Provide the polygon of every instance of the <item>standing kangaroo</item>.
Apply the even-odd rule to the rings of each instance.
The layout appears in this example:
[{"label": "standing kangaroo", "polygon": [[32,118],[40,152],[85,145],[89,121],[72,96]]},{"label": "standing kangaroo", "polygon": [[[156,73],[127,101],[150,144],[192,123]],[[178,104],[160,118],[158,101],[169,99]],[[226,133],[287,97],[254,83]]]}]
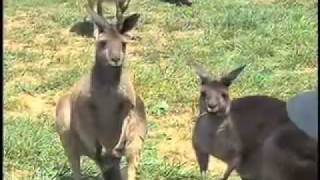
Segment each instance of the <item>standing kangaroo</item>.
[{"label": "standing kangaroo", "polygon": [[206,179],[206,173],[208,168],[209,158],[210,154],[227,163],[228,167],[222,178],[226,180],[236,165],[238,165],[241,158],[240,152],[237,152],[237,143],[239,142],[236,138],[231,136],[230,129],[226,124],[225,120],[228,116],[231,104],[228,94],[228,84],[240,74],[244,66],[238,68],[219,80],[211,80],[211,75],[200,66],[195,66],[196,72],[200,78],[201,84],[199,103],[200,114],[197,119],[193,132],[192,141],[196,156],[200,169],[202,179]]},{"label": "standing kangaroo", "polygon": [[80,179],[80,156],[87,156],[94,160],[101,169],[104,179],[115,180],[122,179],[120,173],[119,158],[113,154],[114,151],[123,149],[128,162],[128,180],[135,180],[140,159],[140,153],[146,133],[147,124],[144,104],[140,97],[135,94],[134,88],[129,76],[128,70],[124,65],[127,43],[125,34],[134,28],[139,18],[139,14],[134,14],[126,18],[123,22],[120,30],[116,24],[109,23],[90,9],[89,13],[99,28],[103,30],[99,35],[96,42],[95,55],[95,61],[90,74],[82,78],[75,86],[70,94],[65,95],[59,99],[56,109],[56,128],[72,169],[74,179]]},{"label": "standing kangaroo", "polygon": [[[271,180],[263,178],[266,173],[261,173],[262,166],[267,172],[269,166],[265,164],[262,158],[268,156],[277,155],[266,150],[271,145],[265,145],[268,141],[275,142],[268,139],[275,135],[275,132],[285,126],[294,126],[288,117],[286,110],[286,102],[267,96],[249,96],[236,99],[231,101],[228,88],[244,68],[244,66],[239,67],[218,80],[214,80],[209,73],[199,66],[196,66],[196,70],[201,82],[201,93],[199,101],[200,107],[200,114],[195,125],[193,135],[192,141],[202,177],[205,178],[208,166],[209,156],[210,154],[225,162],[228,166],[223,178],[225,180],[227,179],[231,172],[235,169],[243,180],[262,180],[260,179]],[[305,143],[309,141],[307,138],[297,135],[301,142]],[[300,134],[299,129],[291,130],[295,134]],[[287,138],[294,138],[292,135]]]}]

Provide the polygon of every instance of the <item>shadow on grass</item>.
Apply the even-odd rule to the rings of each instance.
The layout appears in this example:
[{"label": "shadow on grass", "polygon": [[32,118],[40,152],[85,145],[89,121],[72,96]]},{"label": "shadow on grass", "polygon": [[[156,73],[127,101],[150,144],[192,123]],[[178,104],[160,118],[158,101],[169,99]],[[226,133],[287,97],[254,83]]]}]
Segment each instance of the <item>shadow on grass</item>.
[{"label": "shadow on grass", "polygon": [[[95,175],[82,174],[82,179],[89,180],[101,180],[102,178],[101,174]],[[68,174],[61,174],[56,176],[55,179],[60,180],[73,180],[72,175],[71,176],[68,172]],[[128,179],[127,174],[128,176],[127,171],[127,167],[123,167],[122,169],[121,167],[122,180],[126,180]]]},{"label": "shadow on grass", "polygon": [[[94,29],[93,22],[85,18],[83,19],[85,20],[76,23],[70,28],[70,32],[76,33],[78,35],[87,37],[92,38],[94,37]],[[106,16],[105,19],[111,20],[115,18],[114,16]]]},{"label": "shadow on grass", "polygon": [[177,6],[185,6],[183,5],[187,6],[191,6],[192,4],[192,0],[160,0],[160,1],[172,4],[175,4]]},{"label": "shadow on grass", "polygon": [[87,37],[92,38],[94,37],[93,32],[93,23],[89,21],[85,20],[84,21],[78,22],[73,25],[70,30],[70,32],[73,32],[81,36],[83,36]]},{"label": "shadow on grass", "polygon": [[[101,180],[101,177],[99,176],[82,176],[82,179],[89,180]],[[66,176],[56,177],[57,180],[73,180],[72,176],[68,175],[70,176]]]}]

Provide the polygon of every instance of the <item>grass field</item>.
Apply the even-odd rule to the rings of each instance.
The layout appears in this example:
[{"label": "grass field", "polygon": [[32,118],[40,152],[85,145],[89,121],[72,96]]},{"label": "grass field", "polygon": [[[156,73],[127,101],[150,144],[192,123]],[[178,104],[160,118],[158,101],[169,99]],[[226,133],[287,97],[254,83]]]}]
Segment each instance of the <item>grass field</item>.
[{"label": "grass field", "polygon": [[[134,42],[128,46],[128,60],[135,78],[135,86],[137,91],[144,99],[148,113],[149,133],[146,141],[141,164],[140,179],[198,179],[199,175],[191,144],[191,135],[194,119],[197,114],[198,80],[192,69],[186,63],[191,60],[201,63],[217,76],[243,64],[248,64],[245,70],[231,88],[232,97],[260,94],[270,95],[284,100],[301,91],[313,89],[317,82],[317,1],[311,0],[195,0],[192,7],[178,7],[163,0],[132,0],[129,12],[138,12],[142,15],[137,29],[134,34],[140,36],[141,40]],[[13,0],[5,2],[4,77],[5,84],[4,95],[5,121],[4,133],[5,179],[69,179],[70,169],[54,127],[54,118],[55,104],[59,96],[66,92],[82,75],[90,71],[94,48],[92,39],[78,36],[69,32],[70,27],[86,15],[84,7],[85,0]],[[222,162],[212,158],[210,165],[210,175],[214,180],[222,176],[225,166]],[[92,162],[85,158],[82,170],[86,175],[97,176],[98,170]],[[235,173],[231,179],[238,179]]]}]

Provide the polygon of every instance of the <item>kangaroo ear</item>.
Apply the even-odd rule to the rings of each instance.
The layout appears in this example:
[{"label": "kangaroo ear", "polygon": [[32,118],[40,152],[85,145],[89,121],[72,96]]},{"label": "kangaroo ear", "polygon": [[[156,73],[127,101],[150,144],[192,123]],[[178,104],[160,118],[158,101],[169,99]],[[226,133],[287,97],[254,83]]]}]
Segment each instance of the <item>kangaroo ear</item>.
[{"label": "kangaroo ear", "polygon": [[211,74],[202,67],[203,66],[197,65],[192,65],[196,73],[199,77],[202,85],[205,84],[206,84],[211,81]]},{"label": "kangaroo ear", "polygon": [[140,14],[134,14],[126,18],[125,19],[123,23],[122,27],[120,31],[121,34],[123,34],[127,32],[132,30],[137,24],[138,20],[140,16]]},{"label": "kangaroo ear", "polygon": [[87,10],[93,21],[93,23],[94,23],[101,29],[106,30],[111,28],[111,26],[104,18],[99,15],[88,6],[87,9]]},{"label": "kangaroo ear", "polygon": [[239,67],[230,72],[226,75],[221,78],[220,81],[221,82],[226,86],[229,87],[232,83],[238,76],[246,66],[247,65],[243,65]]}]

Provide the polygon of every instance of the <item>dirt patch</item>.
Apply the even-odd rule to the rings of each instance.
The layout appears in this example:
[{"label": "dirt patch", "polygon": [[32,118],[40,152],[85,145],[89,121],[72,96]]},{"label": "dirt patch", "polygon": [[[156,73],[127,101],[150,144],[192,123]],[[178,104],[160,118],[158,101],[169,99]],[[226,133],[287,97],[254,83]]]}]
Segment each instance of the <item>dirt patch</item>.
[{"label": "dirt patch", "polygon": [[[314,5],[316,8],[317,4],[317,0],[251,0],[252,3],[258,5],[271,5],[277,3],[294,4],[305,5],[303,6],[312,7]],[[310,3],[310,1],[312,2],[314,3]]]},{"label": "dirt patch", "polygon": [[30,48],[30,45],[25,43],[19,43],[11,40],[5,39],[4,40],[4,46],[5,52],[8,51],[16,52],[17,51],[23,51],[28,48]]},{"label": "dirt patch", "polygon": [[260,5],[269,5],[277,2],[280,0],[252,0],[252,3]]},{"label": "dirt patch", "polygon": [[202,30],[192,30],[190,31],[177,31],[173,32],[174,36],[178,39],[182,39],[186,38],[193,37],[193,38],[198,37],[204,34],[204,31]]},{"label": "dirt patch", "polygon": [[13,180],[24,179],[31,179],[33,174],[33,173],[29,171],[16,169],[12,168],[14,169],[10,169],[7,173],[6,177],[9,179]]},{"label": "dirt patch", "polygon": [[7,112],[13,114],[18,114],[25,113],[32,116],[36,116],[41,114],[44,113],[49,113],[53,114],[54,112],[54,106],[44,98],[34,96],[26,94],[22,94],[14,98],[13,102],[15,105],[15,107],[8,107],[8,109],[6,109]]},{"label": "dirt patch", "polygon": [[317,73],[317,69],[315,68],[303,68],[305,69],[298,71],[294,71],[298,74],[312,74]]}]

